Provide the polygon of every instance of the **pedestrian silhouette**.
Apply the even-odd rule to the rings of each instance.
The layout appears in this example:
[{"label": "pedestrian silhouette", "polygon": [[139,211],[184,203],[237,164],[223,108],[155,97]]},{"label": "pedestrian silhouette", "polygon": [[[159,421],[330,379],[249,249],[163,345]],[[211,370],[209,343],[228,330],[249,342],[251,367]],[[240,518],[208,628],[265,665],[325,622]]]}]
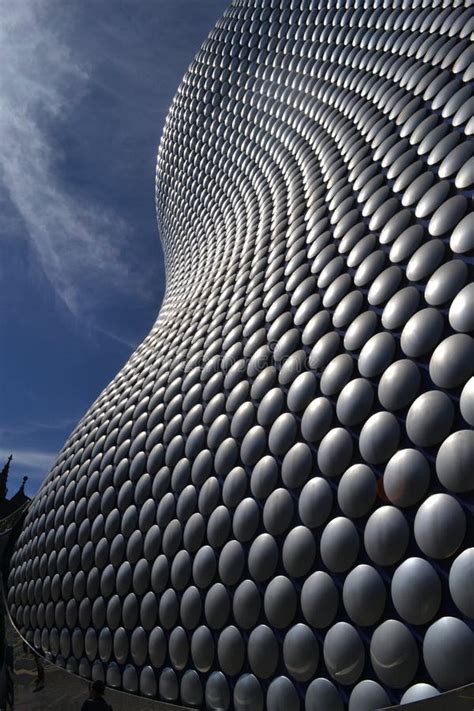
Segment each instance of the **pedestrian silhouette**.
[{"label": "pedestrian silhouette", "polygon": [[35,683],[34,691],[37,692],[43,690],[45,681],[45,675],[43,663],[42,658],[34,651],[32,651],[36,668],[37,676]]},{"label": "pedestrian silhouette", "polygon": [[105,686],[101,680],[95,680],[90,686],[90,695],[83,705],[81,711],[112,711],[112,707],[104,700]]}]

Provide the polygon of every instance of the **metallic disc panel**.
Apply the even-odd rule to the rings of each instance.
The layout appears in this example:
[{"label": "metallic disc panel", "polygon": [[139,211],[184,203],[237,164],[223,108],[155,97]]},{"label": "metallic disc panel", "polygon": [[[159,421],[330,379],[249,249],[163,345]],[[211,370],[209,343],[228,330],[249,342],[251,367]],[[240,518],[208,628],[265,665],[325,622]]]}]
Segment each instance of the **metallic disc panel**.
[{"label": "metallic disc panel", "polygon": [[211,32],[187,72],[171,106],[159,150],[156,175],[156,207],[166,265],[167,293],[152,330],[75,428],[32,503],[10,561],[8,608],[23,637],[42,655],[74,672],[135,694],[210,711],[362,711],[418,700],[473,681],[473,580],[472,520],[468,506],[474,485],[473,218],[468,200],[472,190],[472,106],[468,8],[462,3],[335,0],[234,0]]}]

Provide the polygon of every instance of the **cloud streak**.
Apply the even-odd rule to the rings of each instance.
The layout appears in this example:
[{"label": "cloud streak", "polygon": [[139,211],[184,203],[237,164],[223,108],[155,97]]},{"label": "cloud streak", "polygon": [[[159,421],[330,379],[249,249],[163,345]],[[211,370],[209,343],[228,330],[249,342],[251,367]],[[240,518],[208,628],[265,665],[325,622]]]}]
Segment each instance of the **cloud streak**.
[{"label": "cloud streak", "polygon": [[[2,154],[0,165],[0,179],[25,227],[28,238],[48,279],[59,297],[72,314],[93,326],[98,303],[113,299],[114,292],[133,293],[134,298],[148,299],[148,279],[133,262],[132,250],[133,228],[120,215],[119,207],[112,209],[84,192],[82,196],[67,180],[66,154],[58,138],[70,118],[78,111],[93,82],[94,61],[85,59],[82,53],[71,54],[64,28],[64,22],[56,0],[45,0],[41,3],[27,1],[15,3],[0,0],[2,19],[0,27],[0,94],[1,98],[0,123]],[[2,225],[2,232],[10,225]]]},{"label": "cloud streak", "polygon": [[[42,469],[45,473],[50,469],[57,455],[57,452],[47,452],[39,450],[33,450],[22,449],[14,451],[13,460],[15,464],[25,468]],[[12,453],[5,448],[0,448],[0,461],[6,459]]]},{"label": "cloud streak", "polygon": [[[14,449],[7,487],[8,491],[8,499],[15,494],[22,482],[23,476],[27,475],[28,479],[26,486],[26,493],[33,494],[44,480],[46,475],[51,468],[57,456],[57,452],[52,452],[40,450]],[[6,462],[7,458],[11,453],[7,448],[0,448],[0,468]]]},{"label": "cloud streak", "polygon": [[0,439],[4,439],[13,435],[17,437],[22,436],[20,437],[30,436],[35,433],[47,432],[64,431],[65,427],[71,429],[77,422],[80,418],[80,414],[79,416],[73,418],[68,417],[50,422],[40,422],[27,420],[23,421],[21,425],[0,425]]}]

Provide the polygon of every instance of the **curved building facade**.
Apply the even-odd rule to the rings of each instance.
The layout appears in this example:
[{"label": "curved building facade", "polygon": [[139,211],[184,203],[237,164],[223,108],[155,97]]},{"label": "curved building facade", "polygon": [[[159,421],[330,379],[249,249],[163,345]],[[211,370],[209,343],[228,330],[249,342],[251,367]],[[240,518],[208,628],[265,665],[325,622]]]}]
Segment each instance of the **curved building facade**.
[{"label": "curved building facade", "polygon": [[471,137],[473,130],[468,9],[460,1],[234,0],[193,61],[171,106],[159,152],[156,179],[157,210],[167,269],[167,292],[154,328],[77,426],[33,502],[12,558],[8,597],[11,614],[22,635],[42,654],[73,672],[133,693],[209,710],[364,711],[430,696],[472,681],[474,552],[469,508],[474,481],[474,359],[473,218],[468,209],[474,174]]}]

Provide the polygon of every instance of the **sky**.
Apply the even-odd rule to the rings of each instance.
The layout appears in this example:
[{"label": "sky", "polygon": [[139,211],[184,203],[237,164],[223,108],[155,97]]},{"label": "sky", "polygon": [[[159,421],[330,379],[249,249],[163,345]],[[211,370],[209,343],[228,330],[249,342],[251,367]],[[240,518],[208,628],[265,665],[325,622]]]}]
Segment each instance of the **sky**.
[{"label": "sky", "polygon": [[26,474],[28,495],[34,495],[76,423],[125,362],[155,322],[166,284],[154,204],[154,179],[156,154],[167,111],[186,68],[229,1],[225,0],[80,0],[0,0],[0,138],[2,149],[0,156],[0,466],[12,452],[8,496],[13,495]]}]

